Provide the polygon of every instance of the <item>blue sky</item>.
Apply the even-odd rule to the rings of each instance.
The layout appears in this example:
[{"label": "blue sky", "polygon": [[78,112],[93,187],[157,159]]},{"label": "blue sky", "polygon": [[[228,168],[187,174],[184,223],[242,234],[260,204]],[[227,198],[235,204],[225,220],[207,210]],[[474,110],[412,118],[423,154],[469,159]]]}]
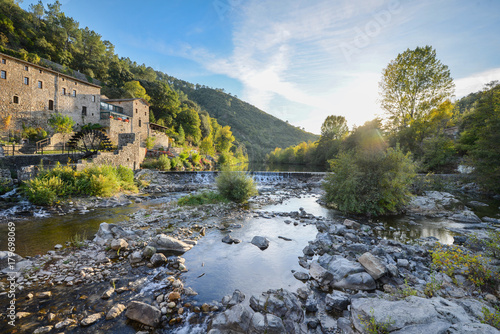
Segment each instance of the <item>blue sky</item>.
[{"label": "blue sky", "polygon": [[[273,115],[318,134],[322,123],[328,115],[344,115],[350,125],[360,125],[383,113],[377,100],[379,96],[378,84],[383,68],[402,51],[420,46],[431,45],[436,49],[438,58],[449,68],[456,85],[456,96],[461,97],[478,90],[491,80],[500,80],[500,1],[496,0],[230,0],[145,0],[141,2],[126,0],[62,0],[62,11],[79,21],[81,27],[88,26],[113,43],[117,54],[147,65],[183,80],[225,90]],[[26,9],[34,2],[25,0],[21,6]]]}]

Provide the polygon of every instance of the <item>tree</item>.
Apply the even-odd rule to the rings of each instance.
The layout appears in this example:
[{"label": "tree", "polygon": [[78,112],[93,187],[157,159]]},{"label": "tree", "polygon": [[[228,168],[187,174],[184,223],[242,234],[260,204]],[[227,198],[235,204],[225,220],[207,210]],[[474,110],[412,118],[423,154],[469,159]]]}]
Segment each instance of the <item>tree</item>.
[{"label": "tree", "polygon": [[71,133],[73,131],[73,127],[75,124],[74,120],[70,117],[68,116],[64,116],[58,113],[53,113],[48,120],[48,124],[51,126],[55,133],[59,133],[63,134],[63,138],[65,142],[66,139],[66,135]]},{"label": "tree", "polygon": [[497,80],[487,85],[485,90],[482,92],[474,110],[464,117],[462,128],[465,130],[461,135],[460,140],[468,150],[468,154],[472,159],[473,164],[475,168],[474,173],[481,185],[486,189],[500,194],[500,145],[498,144],[500,141],[500,84]]},{"label": "tree", "polygon": [[149,102],[150,98],[146,93],[146,91],[141,85],[138,81],[130,81],[125,83],[123,88],[126,92],[126,96],[130,98],[141,98]]},{"label": "tree", "polygon": [[379,84],[381,99],[381,106],[389,115],[389,127],[394,130],[398,130],[406,127],[411,126],[412,122],[426,116],[433,108],[437,108],[440,104],[453,95],[454,91],[454,84],[447,66],[442,64],[436,57],[436,51],[430,46],[418,47],[414,50],[407,49],[406,51],[400,54],[393,60],[389,64],[383,71],[383,75],[382,80]]},{"label": "tree", "polygon": [[194,145],[198,144],[201,138],[200,121],[198,114],[195,110],[189,109],[184,109],[178,116],[176,120],[178,124],[182,125],[183,129],[184,129],[186,138],[190,138],[190,140]]},{"label": "tree", "polygon": [[224,126],[218,130],[216,135],[215,138],[215,146],[217,151],[221,153],[228,152],[230,149],[235,138],[232,133],[231,128],[228,126]]},{"label": "tree", "polygon": [[331,115],[326,118],[321,127],[321,140],[330,140],[341,139],[347,134],[348,130],[347,122],[344,116],[339,116]]},{"label": "tree", "polygon": [[399,148],[377,149],[366,147],[340,153],[337,159],[330,161],[332,174],[328,174],[323,185],[326,193],[325,198],[326,202],[332,204],[342,211],[376,216],[391,213],[399,212],[409,201],[411,197],[410,188],[415,172],[416,167],[407,154],[403,154]]}]

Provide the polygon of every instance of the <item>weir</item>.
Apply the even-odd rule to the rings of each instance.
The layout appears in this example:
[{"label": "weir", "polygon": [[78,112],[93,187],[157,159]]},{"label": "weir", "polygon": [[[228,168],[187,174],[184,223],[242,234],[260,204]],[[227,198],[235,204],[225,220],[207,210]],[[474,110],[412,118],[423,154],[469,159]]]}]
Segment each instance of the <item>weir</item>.
[{"label": "weir", "polygon": [[[322,179],[327,175],[323,172],[279,172],[257,171],[247,172],[254,180],[257,184],[264,185],[264,184],[295,180],[300,181],[318,181]],[[220,172],[218,171],[189,171],[181,172],[175,171],[173,172],[162,172],[163,175],[168,177],[173,182],[195,183],[200,184],[209,184],[213,183]]]}]

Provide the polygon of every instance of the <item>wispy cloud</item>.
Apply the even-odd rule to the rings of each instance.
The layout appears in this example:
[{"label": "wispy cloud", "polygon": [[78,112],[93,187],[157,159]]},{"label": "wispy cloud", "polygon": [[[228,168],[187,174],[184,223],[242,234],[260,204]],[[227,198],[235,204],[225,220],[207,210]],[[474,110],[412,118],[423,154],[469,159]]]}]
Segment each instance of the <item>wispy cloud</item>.
[{"label": "wispy cloud", "polygon": [[483,89],[487,83],[496,80],[500,80],[500,68],[495,68],[489,70],[471,75],[467,77],[455,80],[456,90],[455,96],[458,98],[464,97],[470,93],[479,91]]}]

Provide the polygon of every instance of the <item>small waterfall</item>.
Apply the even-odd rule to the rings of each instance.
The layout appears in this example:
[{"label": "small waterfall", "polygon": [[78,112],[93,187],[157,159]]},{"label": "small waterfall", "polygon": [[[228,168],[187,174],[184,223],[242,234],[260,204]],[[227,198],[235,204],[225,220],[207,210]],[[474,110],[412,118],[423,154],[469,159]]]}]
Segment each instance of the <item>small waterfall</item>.
[{"label": "small waterfall", "polygon": [[14,189],[0,196],[0,198],[7,198],[11,197],[17,193],[17,188],[14,188]]}]

